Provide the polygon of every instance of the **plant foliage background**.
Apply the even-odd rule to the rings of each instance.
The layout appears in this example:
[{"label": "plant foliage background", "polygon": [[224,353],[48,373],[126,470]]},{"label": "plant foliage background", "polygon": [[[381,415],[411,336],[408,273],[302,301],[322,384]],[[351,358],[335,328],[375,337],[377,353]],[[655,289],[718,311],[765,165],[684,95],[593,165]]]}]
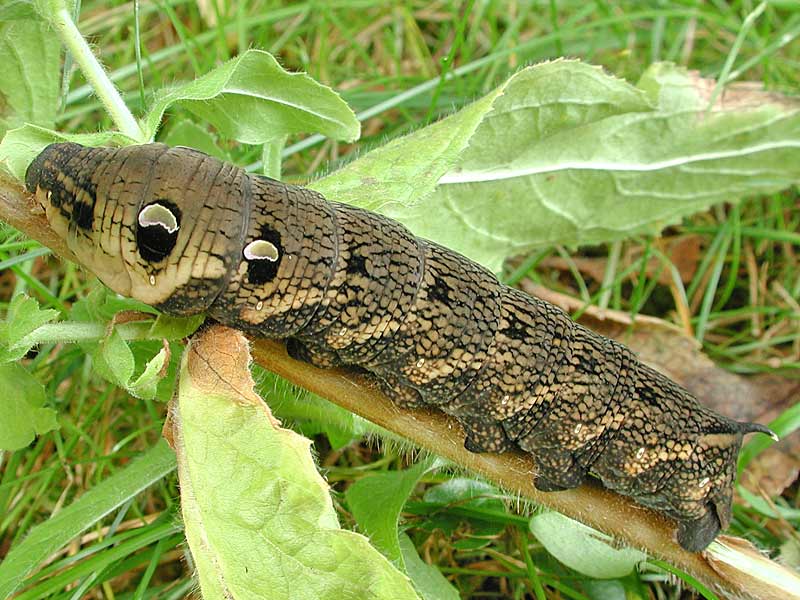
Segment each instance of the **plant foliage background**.
[{"label": "plant foliage background", "polygon": [[[798,94],[800,11],[793,2],[398,2],[140,2],[137,22],[132,3],[84,2],[80,7],[12,0],[0,6],[0,54],[5,69],[0,87],[0,154],[6,170],[18,176],[55,129],[93,143],[157,140],[196,147],[227,160],[317,188],[330,197],[382,211],[495,269],[510,283],[546,285],[595,306],[663,317],[696,339],[711,357],[732,371],[795,376],[800,364],[800,296],[798,182],[800,123],[797,105],[779,94]],[[171,451],[158,441],[182,348],[178,341],[199,324],[162,319],[109,326],[117,310],[147,308],[107,294],[76,266],[48,259],[47,251],[7,227],[0,231],[0,293],[8,314],[0,329],[0,378],[4,383],[0,501],[0,591],[23,598],[181,598],[196,587],[181,525]],[[313,439],[317,459],[336,495],[321,519],[363,531],[425,598],[558,597],[646,597],[676,593],[661,565],[647,562],[639,573],[631,569],[643,556],[617,553],[604,544],[588,556],[586,532],[549,513],[530,517],[494,487],[391,445],[380,450],[362,439],[375,428],[262,372],[258,383],[276,415]],[[62,42],[40,15],[59,13],[74,14],[138,122],[103,107],[69,55],[61,76]],[[769,507],[737,508],[733,532],[747,535],[785,562],[797,561],[797,505],[790,487],[776,501],[779,519]],[[796,410],[782,414],[782,434],[797,428]],[[757,80],[773,96],[735,82]],[[724,80],[725,89],[699,76]]]}]

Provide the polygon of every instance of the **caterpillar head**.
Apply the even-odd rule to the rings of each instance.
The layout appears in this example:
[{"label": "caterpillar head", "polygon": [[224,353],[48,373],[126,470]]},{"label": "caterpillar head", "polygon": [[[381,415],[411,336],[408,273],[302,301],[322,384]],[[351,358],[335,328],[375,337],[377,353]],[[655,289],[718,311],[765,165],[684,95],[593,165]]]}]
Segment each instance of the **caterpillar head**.
[{"label": "caterpillar head", "polygon": [[26,174],[26,186],[36,197],[44,209],[52,229],[66,241],[70,250],[110,288],[119,294],[130,296],[174,314],[190,314],[204,311],[224,287],[232,264],[242,253],[242,221],[238,204],[242,202],[243,173],[238,169],[218,162],[199,152],[157,144],[116,149],[84,147],[73,143],[55,143],[44,149],[30,165]]}]

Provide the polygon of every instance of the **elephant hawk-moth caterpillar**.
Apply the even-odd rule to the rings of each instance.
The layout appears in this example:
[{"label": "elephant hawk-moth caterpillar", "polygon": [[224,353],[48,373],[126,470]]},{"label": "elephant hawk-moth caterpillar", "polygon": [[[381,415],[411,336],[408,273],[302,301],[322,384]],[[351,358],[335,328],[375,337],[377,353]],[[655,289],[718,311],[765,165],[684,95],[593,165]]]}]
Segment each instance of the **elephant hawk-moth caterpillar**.
[{"label": "elephant hawk-moth caterpillar", "polygon": [[286,338],[289,355],[321,366],[350,365],[367,371],[393,401],[404,407],[434,406],[455,417],[467,433],[465,447],[474,452],[502,452],[516,447],[532,455],[537,467],[536,487],[547,492],[574,488],[591,474],[609,488],[678,521],[677,540],[688,551],[702,551],[730,521],[733,479],[743,434],[770,431],[758,424],[736,422],[701,406],[689,392],[637,360],[628,348],[582,327],[556,307],[500,283],[493,274],[460,254],[415,236],[397,222],[364,210],[327,200],[313,191],[252,174],[191,149],[152,144],[114,149],[59,143],[48,146],[27,169],[26,185],[43,206],[53,230],[65,239],[72,252],[111,289],[177,315],[205,313],[222,323],[263,337]]}]

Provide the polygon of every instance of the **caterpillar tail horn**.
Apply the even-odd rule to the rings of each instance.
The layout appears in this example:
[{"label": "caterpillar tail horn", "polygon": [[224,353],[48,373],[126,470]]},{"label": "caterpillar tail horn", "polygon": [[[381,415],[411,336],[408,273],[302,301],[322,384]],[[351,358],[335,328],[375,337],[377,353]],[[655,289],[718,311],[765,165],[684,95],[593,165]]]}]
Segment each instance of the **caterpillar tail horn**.
[{"label": "caterpillar tail horn", "polygon": [[770,436],[776,442],[780,441],[779,436],[769,428],[762,424],[750,422],[739,422],[741,433],[744,435],[752,433],[762,433]]}]

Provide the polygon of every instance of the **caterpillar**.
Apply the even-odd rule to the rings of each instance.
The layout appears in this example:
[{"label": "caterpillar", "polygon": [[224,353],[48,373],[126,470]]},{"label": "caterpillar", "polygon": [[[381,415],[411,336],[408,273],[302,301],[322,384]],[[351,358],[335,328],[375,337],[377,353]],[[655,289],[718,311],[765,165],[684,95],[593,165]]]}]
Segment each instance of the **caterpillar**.
[{"label": "caterpillar", "polygon": [[454,251],[413,235],[399,223],[368,211],[328,200],[316,192],[246,172],[193,149],[153,144],[120,148],[90,148],[71,143],[55,143],[43,150],[28,167],[24,182],[43,207],[51,226],[80,260],[111,289],[174,315],[206,314],[224,324],[264,337],[285,339],[290,356],[321,367],[348,366],[366,371],[395,403],[406,408],[433,406],[457,418],[466,432],[465,447],[472,452],[502,452],[515,448],[531,454],[536,464],[535,487],[546,492],[575,488],[591,475],[610,488],[675,520],[677,542],[688,551],[702,551],[730,521],[736,461],[744,433],[771,431],[760,424],[737,422],[705,408],[686,390],[638,360],[628,348],[578,325],[558,308],[500,283],[491,272]]}]

